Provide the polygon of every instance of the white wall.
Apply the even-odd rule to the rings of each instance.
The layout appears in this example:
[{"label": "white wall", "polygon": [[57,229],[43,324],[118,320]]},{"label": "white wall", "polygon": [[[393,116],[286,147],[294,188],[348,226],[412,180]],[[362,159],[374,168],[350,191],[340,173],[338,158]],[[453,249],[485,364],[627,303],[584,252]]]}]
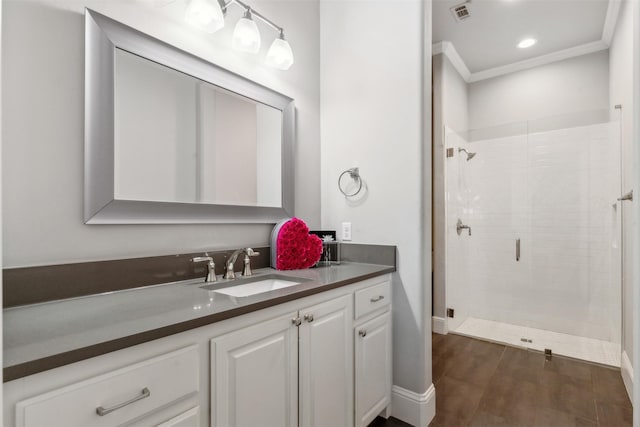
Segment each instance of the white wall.
[{"label": "white wall", "polygon": [[[268,244],[271,225],[88,226],[83,224],[83,164],[84,6],[89,7],[144,32],[294,98],[296,102],[297,136],[296,161],[296,215],[306,220],[312,228],[320,226],[319,63],[319,7],[317,1],[259,1],[258,10],[284,27],[295,56],[295,64],[286,72],[270,69],[263,64],[265,52],[276,34],[261,26],[264,46],[258,56],[240,54],[230,49],[233,23],[214,35],[204,34],[183,21],[185,2],[179,1],[158,9],[150,1],[72,0],[21,0],[4,2],[3,87],[2,101],[5,114],[3,135],[4,267],[11,267],[166,254],[223,248]],[[230,13],[230,22],[234,23],[240,13],[234,8]]]},{"label": "white wall", "polygon": [[447,57],[440,53],[443,58],[442,63],[442,85],[443,96],[442,103],[443,119],[444,125],[450,128],[456,132],[464,132],[468,130],[469,123],[468,110],[468,85],[461,76]]},{"label": "white wall", "polygon": [[434,274],[433,285],[434,310],[433,315],[440,318],[446,318],[446,255],[447,251],[446,244],[445,161],[445,154],[444,150],[445,140],[444,130],[445,126],[455,132],[465,133],[468,128],[468,85],[443,53],[433,56],[433,116],[434,120],[433,137],[433,214],[434,218],[433,227]]},{"label": "white wall", "polygon": [[[610,104],[609,109],[612,121],[621,121],[622,149],[622,185],[621,192],[626,192],[633,188],[634,169],[633,160],[633,120],[634,114],[633,91],[629,89],[633,87],[633,15],[631,11],[634,2],[623,0],[617,25],[610,49]],[[624,241],[623,252],[623,350],[627,353],[629,360],[633,361],[633,311],[632,306],[633,278],[634,249],[631,237],[634,233],[636,224],[633,214],[633,204],[628,202],[622,202],[623,224],[623,234],[628,238]],[[613,109],[616,104],[622,105],[622,110]]]},{"label": "white wall", "polygon": [[[431,368],[430,242],[431,209],[430,84],[431,76],[430,53],[430,3],[417,0],[341,1],[321,1],[321,64],[322,226],[326,229],[340,229],[340,222],[351,221],[353,242],[397,245],[398,270],[393,279],[394,299],[394,384],[417,394],[424,394],[431,384]],[[357,165],[366,184],[365,194],[357,200],[346,200],[336,186],[340,172]]]},{"label": "white wall", "polygon": [[599,110],[607,110],[609,105],[608,70],[608,50],[593,53],[473,83],[469,84],[469,129],[477,129],[579,112]]}]

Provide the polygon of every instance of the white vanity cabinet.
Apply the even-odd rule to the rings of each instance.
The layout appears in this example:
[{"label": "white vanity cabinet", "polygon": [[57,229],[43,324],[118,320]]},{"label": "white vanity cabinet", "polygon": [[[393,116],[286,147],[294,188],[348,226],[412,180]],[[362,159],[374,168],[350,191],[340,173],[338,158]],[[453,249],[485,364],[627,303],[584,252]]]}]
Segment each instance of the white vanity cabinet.
[{"label": "white vanity cabinet", "polygon": [[358,318],[354,327],[355,357],[355,427],[366,427],[379,414],[387,409],[391,403],[392,359],[392,338],[390,304],[390,298],[391,290],[389,281],[384,281],[356,292],[356,314]]},{"label": "white vanity cabinet", "polygon": [[351,331],[352,327],[352,295],[347,295],[307,307],[265,322],[241,329],[211,340],[212,367],[211,372],[211,400],[213,425],[223,427],[259,426],[266,427],[312,427],[339,426],[350,427],[353,422],[353,360]]},{"label": "white vanity cabinet", "polygon": [[387,415],[390,403],[391,381],[391,300],[390,275],[383,275],[276,305],[190,330],[17,379],[4,384],[4,425],[14,427],[239,427],[342,427],[365,426],[379,414]]}]

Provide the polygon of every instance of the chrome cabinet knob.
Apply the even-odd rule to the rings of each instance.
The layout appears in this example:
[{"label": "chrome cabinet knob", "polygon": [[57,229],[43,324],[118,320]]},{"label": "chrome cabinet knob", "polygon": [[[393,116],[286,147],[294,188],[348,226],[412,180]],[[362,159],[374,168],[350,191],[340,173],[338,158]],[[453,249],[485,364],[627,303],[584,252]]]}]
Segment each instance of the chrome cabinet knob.
[{"label": "chrome cabinet knob", "polygon": [[305,320],[309,323],[313,322],[314,318],[313,314],[308,314],[304,316],[304,320]]},{"label": "chrome cabinet knob", "polygon": [[366,337],[367,333],[366,330],[362,329],[358,331],[358,333],[360,337]]}]

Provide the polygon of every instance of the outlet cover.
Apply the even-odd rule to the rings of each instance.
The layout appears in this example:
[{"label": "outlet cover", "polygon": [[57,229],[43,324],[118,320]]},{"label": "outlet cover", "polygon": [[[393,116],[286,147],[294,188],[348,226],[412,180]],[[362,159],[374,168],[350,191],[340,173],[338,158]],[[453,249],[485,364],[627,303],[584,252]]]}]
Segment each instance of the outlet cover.
[{"label": "outlet cover", "polygon": [[342,229],[342,241],[351,241],[352,239],[352,230],[351,223],[349,222],[344,222],[343,221],[341,231]]}]

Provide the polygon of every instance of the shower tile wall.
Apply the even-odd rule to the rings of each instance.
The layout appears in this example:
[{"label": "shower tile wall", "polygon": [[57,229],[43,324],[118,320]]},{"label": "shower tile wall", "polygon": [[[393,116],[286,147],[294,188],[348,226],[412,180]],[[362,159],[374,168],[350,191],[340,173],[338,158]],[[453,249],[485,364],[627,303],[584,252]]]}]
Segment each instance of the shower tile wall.
[{"label": "shower tile wall", "polygon": [[[618,124],[593,125],[489,139],[468,143],[462,136],[448,132],[447,146],[456,148],[456,156],[447,160],[447,307],[456,308],[455,322],[448,325],[452,330],[468,316],[615,342],[620,342],[619,213],[615,201],[620,191]],[[472,228],[472,235],[457,235],[455,225],[458,217]],[[457,146],[478,154],[470,161],[457,154]],[[515,247],[517,238],[521,239],[521,260],[516,262]]]}]

